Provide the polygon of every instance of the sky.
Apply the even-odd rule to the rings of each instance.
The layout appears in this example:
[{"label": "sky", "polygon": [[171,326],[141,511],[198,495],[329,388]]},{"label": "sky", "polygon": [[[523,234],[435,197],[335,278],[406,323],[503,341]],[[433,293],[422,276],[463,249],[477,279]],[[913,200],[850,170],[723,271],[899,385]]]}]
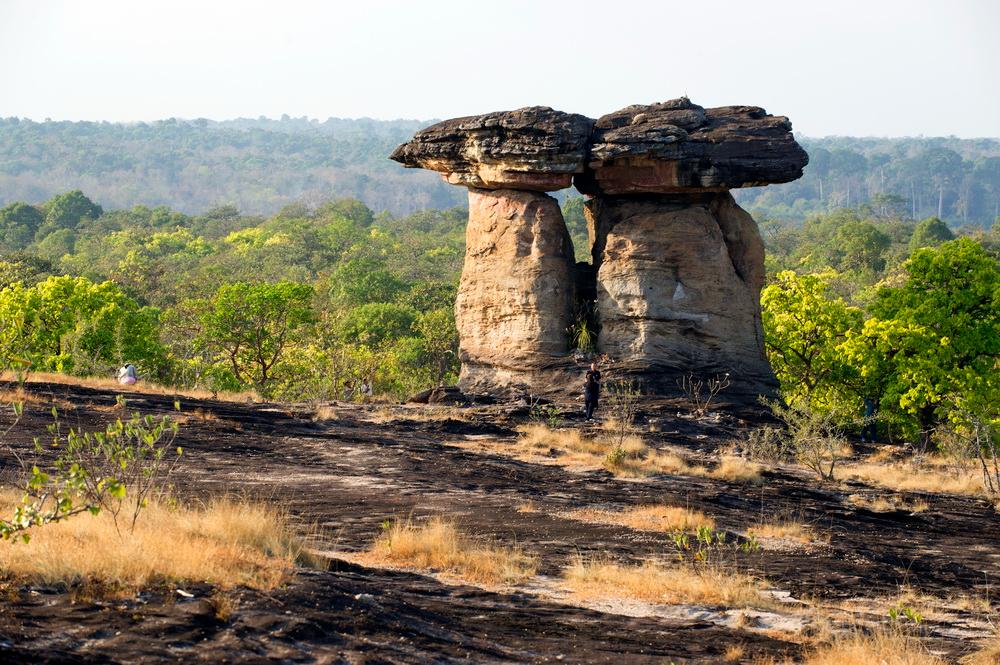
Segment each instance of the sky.
[{"label": "sky", "polygon": [[703,106],[749,103],[790,118],[798,135],[1000,137],[1000,0],[728,1],[537,0],[533,1],[365,0],[361,2],[130,0],[0,0],[0,117],[65,120],[147,121],[166,118],[297,117],[446,118],[539,104],[596,117],[630,104],[658,102],[685,95]]}]

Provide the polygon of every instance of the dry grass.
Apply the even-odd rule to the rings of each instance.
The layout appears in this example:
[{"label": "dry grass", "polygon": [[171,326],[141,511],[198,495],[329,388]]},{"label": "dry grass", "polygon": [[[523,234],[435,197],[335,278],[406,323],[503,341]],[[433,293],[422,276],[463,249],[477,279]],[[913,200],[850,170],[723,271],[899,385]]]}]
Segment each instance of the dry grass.
[{"label": "dry grass", "polygon": [[16,403],[29,404],[48,404],[53,400],[50,397],[33,393],[25,390],[20,385],[14,388],[4,389],[0,389],[0,404],[12,404]]},{"label": "dry grass", "polygon": [[915,513],[923,512],[929,509],[929,504],[925,501],[917,499],[908,501],[900,497],[889,495],[878,495],[870,496],[859,494],[853,494],[848,497],[848,502],[857,507],[865,508],[874,512],[891,512],[899,510]]},{"label": "dry grass", "polygon": [[864,462],[841,466],[841,476],[857,479],[867,483],[899,491],[917,491],[979,496],[984,494],[981,472],[973,466],[959,469],[950,469],[899,463],[881,464]]},{"label": "dry grass", "polygon": [[752,483],[758,483],[762,481],[760,473],[762,468],[760,464],[755,463],[738,456],[724,455],[720,459],[719,464],[708,475],[713,478],[737,482]]},{"label": "dry grass", "polygon": [[316,422],[330,421],[337,420],[339,416],[336,409],[328,405],[319,405],[314,409],[312,419]]},{"label": "dry grass", "polygon": [[[109,514],[103,513],[97,516],[86,514],[34,529],[29,543],[3,543],[0,547],[0,568],[20,578],[43,584],[93,584],[121,590],[133,590],[161,582],[208,582],[223,588],[242,585],[271,590],[288,578],[296,561],[304,559],[300,542],[294,535],[287,515],[272,506],[222,498],[196,508],[171,507],[154,502],[142,512],[132,533],[123,523],[120,537]],[[4,515],[11,515],[20,495],[7,491],[0,500]]]},{"label": "dry grass", "polygon": [[697,604],[728,607],[770,607],[773,602],[760,595],[761,584],[759,580],[733,570],[713,567],[696,567],[684,564],[669,567],[650,561],[637,565],[623,565],[605,561],[578,559],[563,571],[564,583],[577,595],[584,598],[618,599],[623,598],[665,604]]},{"label": "dry grass", "polygon": [[999,634],[981,644],[977,650],[967,655],[960,659],[961,665],[1000,665],[1000,634]]},{"label": "dry grass", "polygon": [[553,429],[543,424],[535,423],[518,427],[520,435],[515,445],[524,453],[556,457],[561,465],[576,465],[593,468],[605,468],[620,477],[644,477],[656,474],[662,474],[708,477],[739,482],[759,482],[761,466],[735,456],[723,456],[716,468],[710,470],[703,466],[691,464],[675,452],[652,449],[637,435],[629,435],[621,442],[622,453],[616,456],[611,454],[615,446],[610,434],[600,438],[589,438],[576,429]]},{"label": "dry grass", "polygon": [[747,530],[756,537],[762,539],[774,538],[794,541],[806,544],[829,542],[829,536],[822,536],[818,534],[808,525],[790,520],[784,520],[776,522],[759,524]]},{"label": "dry grass", "polygon": [[694,531],[701,527],[714,528],[715,524],[713,519],[701,512],[675,506],[659,505],[641,505],[618,511],[591,509],[580,509],[569,512],[565,515],[572,519],[592,523],[618,525],[638,530],[658,532]]},{"label": "dry grass", "polygon": [[946,662],[934,656],[925,649],[916,638],[895,630],[884,628],[878,628],[870,632],[855,630],[846,633],[835,635],[831,642],[817,647],[807,653],[804,661],[804,665],[944,665]]},{"label": "dry grass", "polygon": [[465,580],[489,586],[518,583],[534,575],[537,568],[537,559],[517,547],[505,547],[479,543],[460,532],[454,524],[441,518],[433,518],[427,523],[418,525],[409,520],[395,523],[381,534],[362,558],[366,562],[377,564],[393,564],[411,568],[436,570],[459,577]]},{"label": "dry grass", "polygon": [[746,657],[745,648],[741,645],[732,645],[727,648],[723,655],[723,661],[727,663],[740,663],[745,662],[745,655]]},{"label": "dry grass", "polygon": [[[233,392],[224,391],[216,393],[202,389],[185,389],[177,387],[163,386],[143,379],[131,386],[123,386],[114,377],[79,377],[56,373],[31,372],[26,383],[52,383],[102,389],[112,389],[127,393],[139,393],[187,397],[197,399],[217,399],[222,401],[239,402],[258,402],[263,400],[253,391]],[[16,378],[10,372],[0,373],[0,380],[12,381]]]}]

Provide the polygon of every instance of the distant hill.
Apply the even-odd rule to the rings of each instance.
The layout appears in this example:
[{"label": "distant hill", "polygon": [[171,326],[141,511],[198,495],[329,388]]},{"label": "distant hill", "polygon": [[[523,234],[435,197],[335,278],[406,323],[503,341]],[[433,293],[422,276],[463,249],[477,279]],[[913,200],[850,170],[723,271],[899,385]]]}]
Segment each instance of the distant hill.
[{"label": "distant hill", "polygon": [[[233,205],[248,214],[271,214],[292,202],[313,204],[339,197],[357,197],[373,209],[398,215],[429,208],[445,208],[466,203],[463,190],[444,184],[436,174],[403,168],[387,159],[389,152],[429,121],[352,119],[312,120],[286,117],[276,120],[263,118],[223,121],[169,119],[150,123],[58,122],[0,119],[0,206],[13,201],[41,202],[60,192],[79,188],[106,209],[164,205],[192,215],[220,205]],[[992,139],[920,138],[883,139],[837,137],[801,140],[811,157],[803,179],[789,184],[738,191],[739,201],[758,215],[796,220],[831,208],[864,204],[920,218],[939,214],[955,227],[966,223],[989,227],[1000,213],[1000,141]]]}]

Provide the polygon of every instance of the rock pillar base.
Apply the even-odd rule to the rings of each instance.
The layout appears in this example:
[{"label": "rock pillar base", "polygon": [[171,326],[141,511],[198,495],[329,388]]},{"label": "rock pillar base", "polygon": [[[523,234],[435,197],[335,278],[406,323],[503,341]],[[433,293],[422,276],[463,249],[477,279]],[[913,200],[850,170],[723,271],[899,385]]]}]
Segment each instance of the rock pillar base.
[{"label": "rock pillar base", "polygon": [[688,373],[703,379],[729,373],[733,385],[722,397],[752,402],[759,395],[773,396],[779,387],[765,355],[759,298],[764,283],[763,244],[753,220],[727,192],[685,195],[633,195],[596,197],[586,204],[592,229],[594,263],[597,267],[597,307],[601,328],[598,340],[598,350],[609,355],[624,375],[640,380],[646,393],[678,394],[678,381]]},{"label": "rock pillar base", "polygon": [[508,394],[521,391],[546,392],[559,374],[552,369],[565,363],[568,351],[568,328],[572,322],[574,289],[574,256],[573,247],[557,201],[543,193],[507,189],[489,190],[470,188],[466,254],[455,310],[460,343],[461,371],[458,386],[467,393]]}]

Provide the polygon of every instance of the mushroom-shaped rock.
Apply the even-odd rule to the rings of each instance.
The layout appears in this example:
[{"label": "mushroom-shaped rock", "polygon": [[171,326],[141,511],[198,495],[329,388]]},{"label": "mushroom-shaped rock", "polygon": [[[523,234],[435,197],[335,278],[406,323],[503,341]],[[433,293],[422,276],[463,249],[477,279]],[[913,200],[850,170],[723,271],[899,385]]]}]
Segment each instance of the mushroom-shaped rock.
[{"label": "mushroom-shaped rock", "polygon": [[583,173],[593,121],[583,115],[566,113],[541,106],[446,120],[421,130],[409,141],[399,146],[389,157],[407,167],[428,169],[440,172],[448,183],[483,189],[510,189],[534,191],[552,191],[569,187],[574,174]]},{"label": "mushroom-shaped rock", "polygon": [[575,179],[576,187],[586,194],[605,195],[718,191],[792,181],[800,177],[809,157],[793,137],[787,117],[768,115],[762,108],[750,106],[730,106],[705,109],[684,97],[659,104],[630,106],[599,118],[595,124],[587,170]]}]

